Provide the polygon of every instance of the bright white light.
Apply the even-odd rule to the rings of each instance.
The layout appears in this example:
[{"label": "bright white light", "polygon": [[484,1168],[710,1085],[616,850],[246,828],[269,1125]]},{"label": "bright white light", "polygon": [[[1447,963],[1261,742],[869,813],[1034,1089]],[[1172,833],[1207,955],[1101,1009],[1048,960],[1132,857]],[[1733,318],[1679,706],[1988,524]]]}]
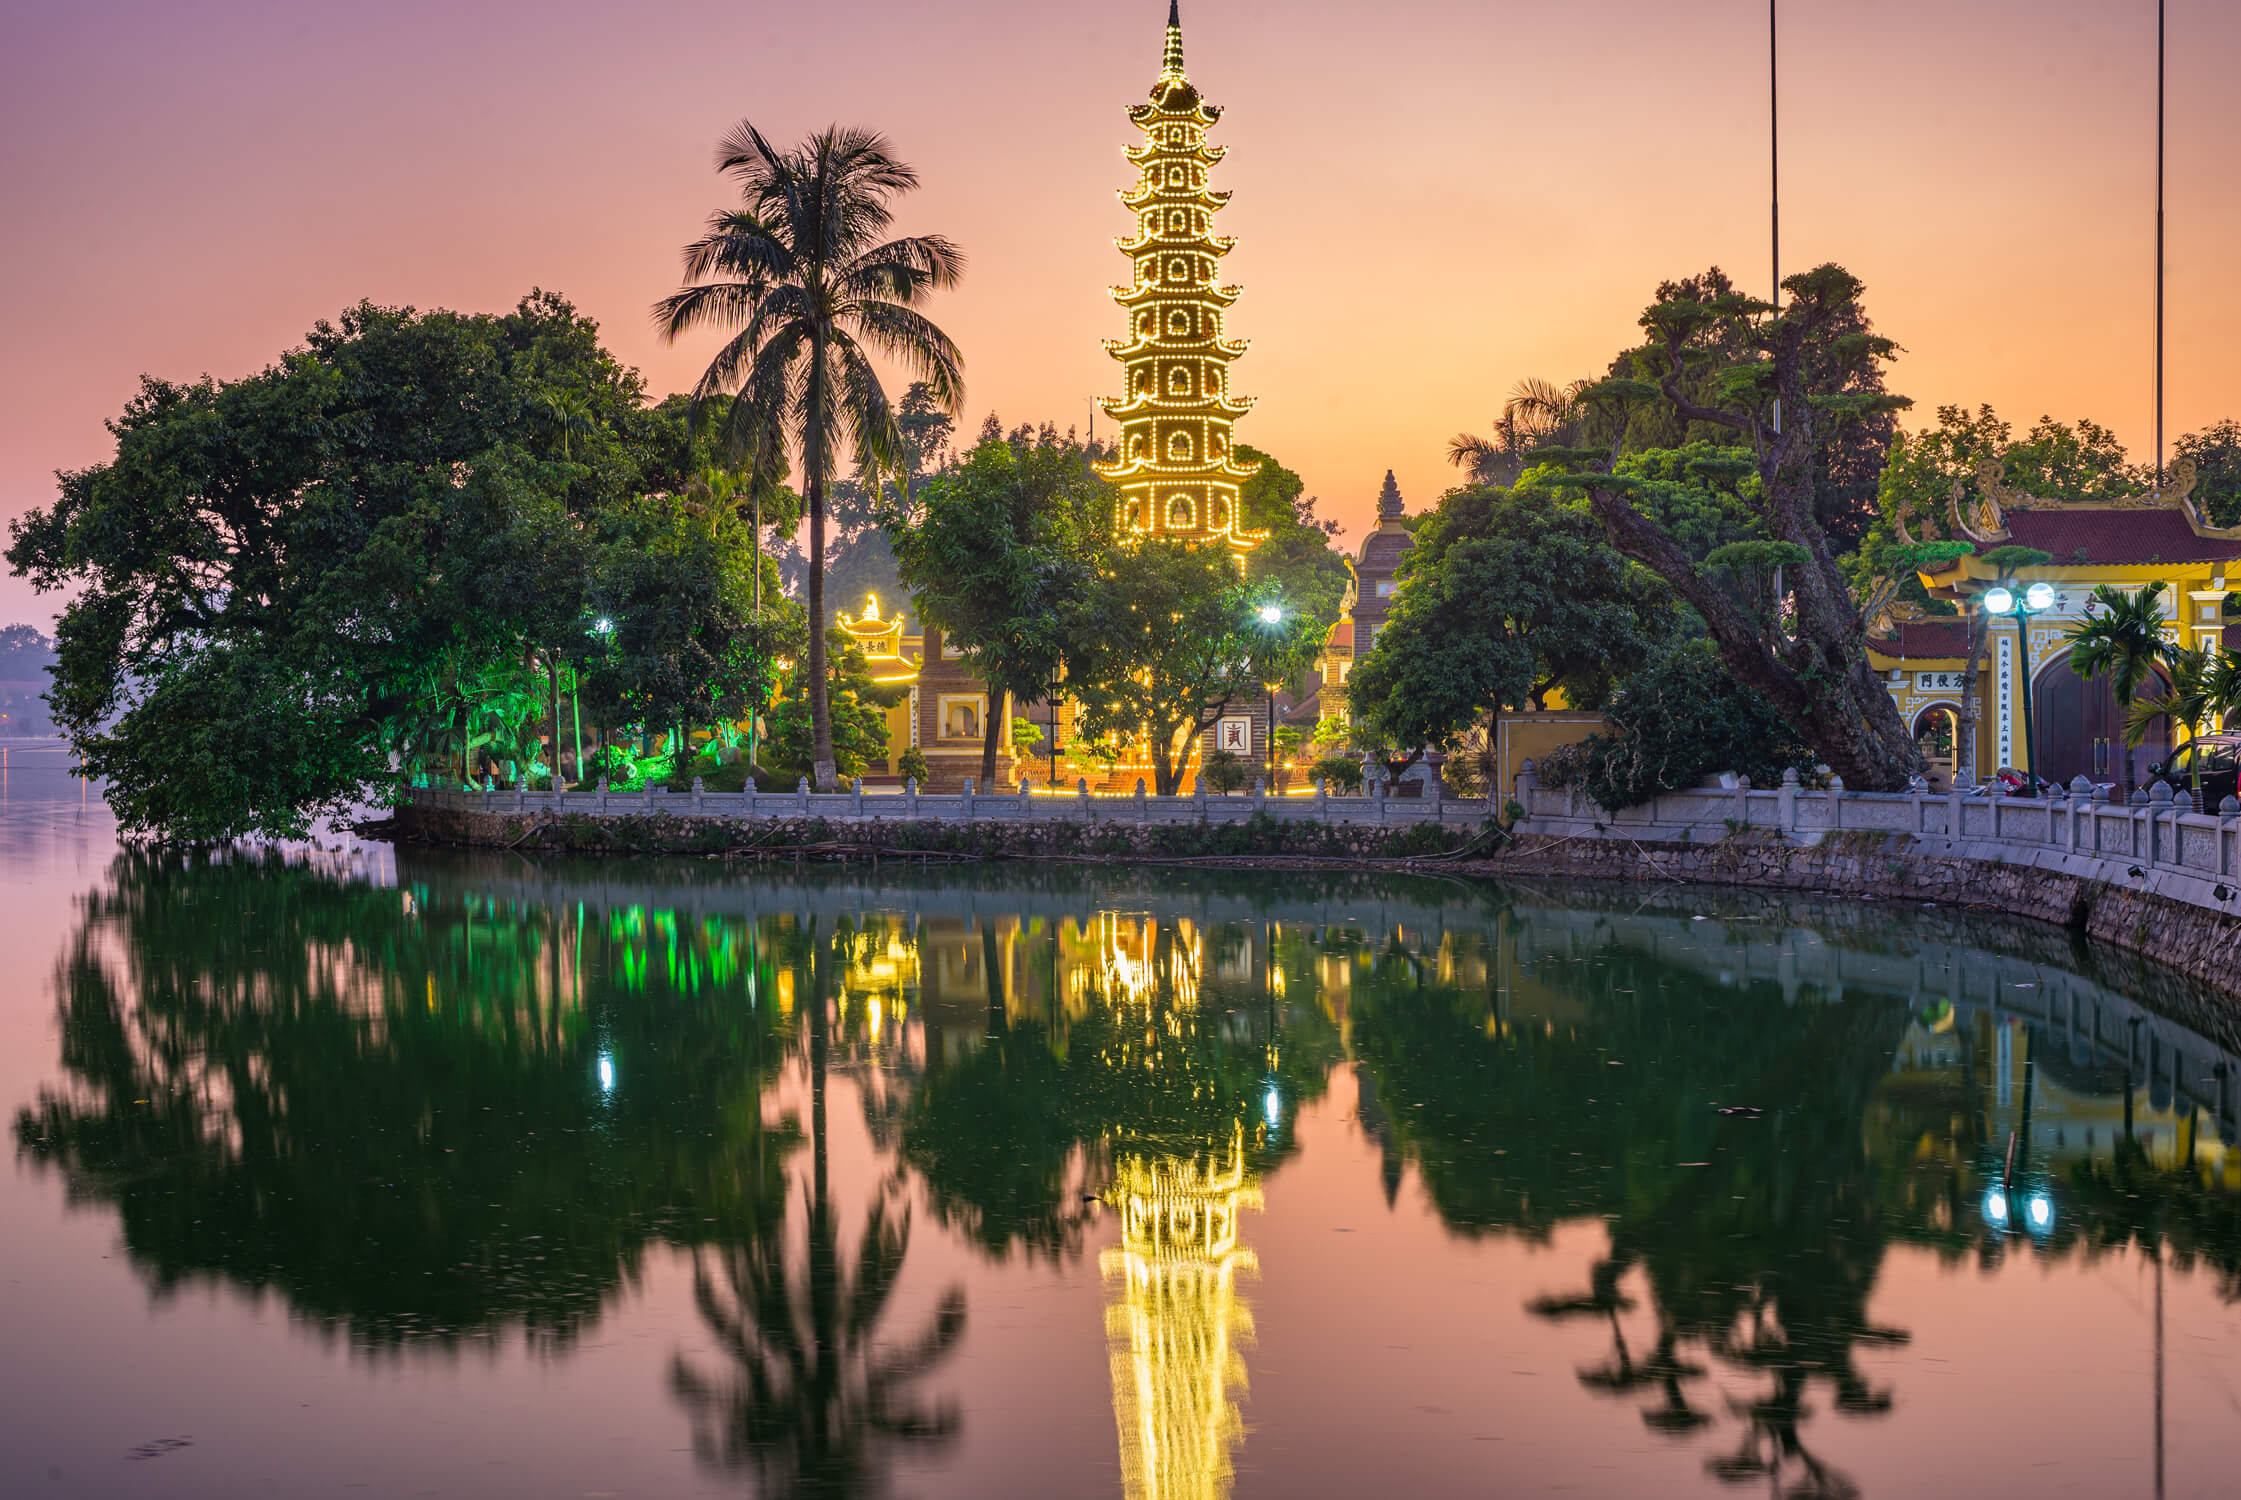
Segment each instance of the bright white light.
[{"label": "bright white light", "polygon": [[606,617],[600,617],[594,624],[595,632],[603,635],[612,633],[614,628],[613,620]]},{"label": "bright white light", "polygon": [[1263,606],[1259,609],[1259,618],[1264,624],[1273,625],[1280,623],[1283,617],[1282,607],[1272,604]]},{"label": "bright white light", "polygon": [[615,1067],[611,1055],[602,1052],[597,1059],[597,1072],[600,1088],[603,1093],[611,1093],[615,1085]]},{"label": "bright white light", "polygon": [[2004,587],[1994,587],[1984,597],[1985,608],[1991,613],[2002,614],[2010,612],[2014,604],[2013,592]]},{"label": "bright white light", "polygon": [[2045,1194],[2034,1194],[2027,1202],[2027,1212],[2032,1227],[2036,1230],[2043,1231],[2050,1226],[2053,1213],[2051,1201]]},{"label": "bright white light", "polygon": [[1264,1112],[1267,1124],[1272,1128],[1280,1123],[1281,1113],[1281,1101],[1279,1092],[1275,1086],[1271,1085],[1266,1092],[1264,1100]]},{"label": "bright white light", "polygon": [[1987,1221],[1997,1227],[2004,1227],[2008,1221],[2008,1204],[2004,1192],[1996,1188],[1988,1192],[1984,1201],[1984,1213]]},{"label": "bright white light", "polygon": [[2029,608],[2035,611],[2047,610],[2054,602],[2054,591],[2047,582],[2035,582],[2026,589],[2026,602]]}]

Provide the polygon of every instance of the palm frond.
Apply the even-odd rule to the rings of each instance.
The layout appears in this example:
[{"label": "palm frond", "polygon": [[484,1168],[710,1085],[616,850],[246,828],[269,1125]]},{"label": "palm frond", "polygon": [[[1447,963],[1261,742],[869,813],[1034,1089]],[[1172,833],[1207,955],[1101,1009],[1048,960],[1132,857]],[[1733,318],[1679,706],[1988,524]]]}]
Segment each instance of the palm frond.
[{"label": "palm frond", "polygon": [[931,394],[944,411],[955,415],[963,398],[962,353],[944,332],[917,311],[891,303],[863,302],[848,308],[846,316],[853,322],[864,341],[926,383]]}]

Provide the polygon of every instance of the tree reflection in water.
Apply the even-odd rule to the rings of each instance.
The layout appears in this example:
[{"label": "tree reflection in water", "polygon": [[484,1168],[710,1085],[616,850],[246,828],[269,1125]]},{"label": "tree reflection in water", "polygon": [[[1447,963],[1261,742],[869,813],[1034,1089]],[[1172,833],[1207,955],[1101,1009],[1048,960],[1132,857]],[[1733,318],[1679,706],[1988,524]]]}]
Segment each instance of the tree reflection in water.
[{"label": "tree reflection in water", "polygon": [[[897,1467],[945,1452],[964,1432],[937,1381],[967,1328],[961,1291],[915,1299],[906,1277],[914,1205],[991,1261],[1078,1262],[1101,1220],[1119,1215],[1105,1311],[1121,1472],[1131,1494],[1222,1495],[1242,1433],[1245,1210],[1298,1150],[1297,1115],[1347,1066],[1386,1203],[1418,1191],[1452,1234],[1549,1240],[1561,1226],[1598,1221],[1607,1238],[1584,1272],[1527,1303],[1593,1342],[1566,1388],[1625,1400],[1696,1469],[1797,1497],[1848,1494],[1813,1411],[1871,1420],[1894,1409],[1872,1359],[1908,1337],[1867,1317],[1886,1250],[1902,1244],[1963,1264],[2133,1252],[2211,1272],[2228,1301],[2241,1294],[2241,1211],[2224,1056],[2194,1037],[2141,1042],[2129,978],[2095,982],[2068,947],[1910,917],[1903,933],[1868,931],[1860,914],[1816,908],[1811,937],[1573,892],[1556,901],[1393,879],[1229,883],[1163,871],[1153,884],[1022,889],[1000,873],[715,882],[703,893],[673,867],[505,867],[407,859],[402,890],[273,862],[127,853],[87,906],[57,972],[65,1078],[15,1121],[20,1152],[62,1171],[74,1196],[115,1206],[135,1266],[161,1291],[201,1277],[278,1293],[309,1326],[368,1350],[437,1349],[512,1332],[564,1350],[661,1245],[691,1254],[695,1299],[717,1353],[676,1357],[669,1376],[703,1464],[769,1494],[874,1495]],[[851,1234],[830,1182],[828,1082],[853,1080],[878,1166],[837,1196],[862,1212]],[[2046,1217],[1990,1223],[1987,1188],[1998,1183]],[[1806,956],[1848,953],[1842,984],[1799,979]]]},{"label": "tree reflection in water", "polygon": [[160,1294],[202,1277],[281,1294],[292,1314],[364,1351],[440,1348],[517,1331],[544,1345],[569,1344],[638,1271],[646,1246],[754,1243],[783,1213],[783,1162],[800,1138],[792,1121],[764,1122],[760,1099],[783,1054],[779,1015],[752,997],[770,984],[752,933],[640,911],[494,900],[470,884],[374,886],[277,860],[126,851],[92,896],[56,973],[67,1086],[48,1089],[14,1124],[22,1151],[65,1172],[74,1196],[115,1205],[133,1261]]},{"label": "tree reflection in water", "polygon": [[[1909,1332],[1872,1322],[1867,1309],[1887,1246],[1917,1244],[1950,1259],[2099,1252],[2135,1244],[2160,1258],[2165,1240],[2216,1263],[2230,1299],[2241,1254],[2241,1200],[2195,1164],[2201,1117],[2143,1125],[2170,1156],[2160,1173],[2130,1141],[2134,1117],[2128,1073],[2033,1085],[2033,1027],[1996,1009],[2000,977],[1980,977],[1996,1006],[1973,1008],[1958,1034],[1945,1006],[1943,1046],[1925,1050],[1909,995],[1854,980],[1825,990],[1735,978],[1737,937],[1700,926],[1594,923],[1545,907],[1487,927],[1482,940],[1445,938],[1435,965],[1375,957],[1351,981],[1353,1051],[1365,1070],[1364,1125],[1417,1167],[1431,1203],[1454,1232],[1546,1238],[1559,1223],[1600,1217],[1609,1237],[1583,1289],[1531,1299],[1536,1316],[1601,1324],[1611,1353],[1576,1372],[1586,1390],[1637,1401],[1648,1430],[1716,1443],[1704,1466],[1717,1479],[1799,1497],[1856,1494],[1855,1481],[1820,1457],[1807,1433],[1816,1389],[1842,1417],[1874,1419],[1893,1410],[1894,1394],[1864,1373],[1863,1355],[1906,1344]],[[2050,1223],[2029,1233],[1978,1216],[2010,1131]],[[1724,1401],[1707,1388],[1714,1368],[1749,1377],[1756,1390]],[[1940,975],[2000,961],[1959,948]],[[1628,1337],[1648,1321],[1648,1354]],[[1428,967],[1466,982],[1429,982]]]},{"label": "tree reflection in water", "polygon": [[695,1261],[695,1304],[731,1367],[712,1375],[681,1355],[672,1362],[672,1386],[694,1419],[694,1451],[705,1464],[754,1473],[760,1496],[842,1497],[879,1494],[895,1450],[935,1451],[955,1439],[959,1421],[952,1404],[922,1405],[914,1384],[957,1347],[967,1322],[963,1290],[950,1287],[924,1331],[898,1345],[882,1345],[877,1338],[908,1251],[911,1215],[893,1178],[877,1183],[850,1263],[844,1266],[829,1181],[827,1105],[835,958],[863,953],[848,930],[821,940],[814,917],[805,928],[809,999],[804,1018],[812,1102],[812,1172],[801,1198],[805,1228],[799,1265],[785,1240],[775,1235],[719,1252],[721,1286],[702,1256]]}]

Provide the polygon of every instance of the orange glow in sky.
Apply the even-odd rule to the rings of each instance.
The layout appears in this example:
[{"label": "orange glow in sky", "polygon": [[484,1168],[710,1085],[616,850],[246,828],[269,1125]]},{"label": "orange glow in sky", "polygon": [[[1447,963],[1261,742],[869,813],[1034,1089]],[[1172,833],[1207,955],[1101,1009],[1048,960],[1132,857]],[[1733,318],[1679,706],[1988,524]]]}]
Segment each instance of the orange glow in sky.
[{"label": "orange glow in sky", "polygon": [[[1125,113],[1157,74],[1165,5],[992,0],[816,6],[520,4],[84,3],[13,13],[0,57],[1,215],[0,517],[48,502],[54,470],[96,462],[139,374],[234,377],[259,368],[353,300],[499,310],[536,285],[567,294],[659,393],[689,386],[715,336],[663,347],[646,310],[676,283],[678,249],[727,195],[710,164],[714,141],[742,116],[784,141],[835,120],[884,129],[924,178],[899,227],[953,236],[971,256],[965,284],[933,309],[968,355],[967,431],[983,416],[1087,425],[1092,397],[1119,389],[1098,341],[1122,330],[1105,288],[1123,278]],[[1260,402],[1237,434],[1300,471],[1328,514],[1358,534],[1389,466],[1416,510],[1453,482],[1446,439],[1486,426],[1517,379],[1591,374],[1629,340],[1657,281],[1720,264],[1754,288],[1768,277],[1766,9],[1755,0],[1286,0],[1188,0],[1183,14],[1192,79],[1227,111],[1215,185],[1235,192],[1218,228],[1240,241],[1223,272],[1246,289],[1228,325],[1252,344],[1232,383]],[[1875,7],[1795,0],[1783,5],[1783,264],[1839,260],[1864,278],[1877,325],[1907,350],[1891,378],[1925,421],[1936,404],[1991,402],[2020,426],[2042,413],[2106,422],[2143,458],[2151,443],[2155,6],[2148,0],[1889,0]],[[2241,298],[2224,263],[2241,224],[2227,180],[2241,131],[2233,74],[2241,11],[2219,0],[2171,0],[2168,433],[2241,413],[2223,352],[2241,342]],[[51,616],[21,580],[0,577],[0,621]]]}]

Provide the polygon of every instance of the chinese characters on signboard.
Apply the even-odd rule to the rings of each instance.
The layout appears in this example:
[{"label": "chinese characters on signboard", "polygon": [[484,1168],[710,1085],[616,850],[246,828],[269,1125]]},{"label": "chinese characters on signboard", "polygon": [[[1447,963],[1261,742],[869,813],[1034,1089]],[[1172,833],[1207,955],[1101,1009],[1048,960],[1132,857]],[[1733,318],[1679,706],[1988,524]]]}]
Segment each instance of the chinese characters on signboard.
[{"label": "chinese characters on signboard", "polygon": [[1217,722],[1217,749],[1243,755],[1251,754],[1252,734],[1252,720],[1248,717],[1225,717]]},{"label": "chinese characters on signboard", "polygon": [[1998,767],[2005,768],[2013,766],[2013,738],[2012,695],[2014,690],[2012,638],[2004,637],[1998,643],[1997,666],[1998,729],[1997,738]]},{"label": "chinese characters on signboard", "polygon": [[1923,693],[1956,692],[1961,690],[1965,674],[1959,671],[1925,671],[1915,673],[1915,691]]}]

